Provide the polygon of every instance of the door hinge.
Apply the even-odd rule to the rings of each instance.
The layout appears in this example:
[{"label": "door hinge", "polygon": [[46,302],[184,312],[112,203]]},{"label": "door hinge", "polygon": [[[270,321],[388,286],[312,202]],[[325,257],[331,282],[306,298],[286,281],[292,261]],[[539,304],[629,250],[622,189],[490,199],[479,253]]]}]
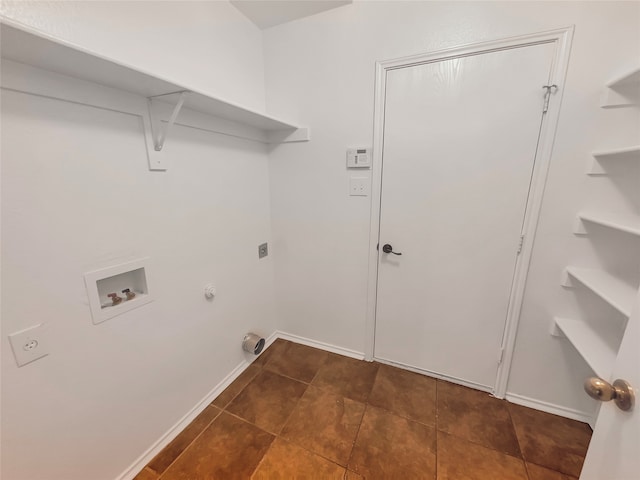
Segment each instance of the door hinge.
[{"label": "door hinge", "polygon": [[548,85],[541,87],[545,90],[544,99],[543,114],[547,112],[548,110],[549,105],[550,97],[552,93],[556,93],[558,89],[558,85],[552,84],[554,85]]},{"label": "door hinge", "polygon": [[501,347],[501,348],[498,354],[498,364],[501,364],[503,360],[504,352],[504,347]]},{"label": "door hinge", "polygon": [[520,235],[519,246],[518,244],[517,254],[520,254],[522,250],[524,241],[524,235]]}]

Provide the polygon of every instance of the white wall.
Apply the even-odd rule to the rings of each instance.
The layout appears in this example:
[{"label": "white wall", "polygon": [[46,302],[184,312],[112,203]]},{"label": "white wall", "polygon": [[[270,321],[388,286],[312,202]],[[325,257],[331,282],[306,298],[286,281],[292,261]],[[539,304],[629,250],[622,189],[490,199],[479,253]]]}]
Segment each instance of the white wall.
[{"label": "white wall", "polygon": [[268,111],[301,119],[313,128],[312,143],[277,146],[271,153],[270,174],[278,314],[284,331],[363,352],[365,348],[366,291],[370,205],[369,198],[347,196],[346,146],[372,145],[374,62],[465,44],[576,25],[575,35],[559,128],[532,262],[508,392],[570,410],[591,413],[595,404],[581,392],[580,383],[591,372],[567,342],[547,335],[552,316],[577,310],[573,295],[559,286],[563,266],[576,261],[586,266],[603,262],[588,240],[574,238],[571,231],[575,214],[583,204],[631,208],[615,182],[604,178],[599,184],[583,175],[589,150],[637,144],[637,110],[600,110],[598,104],[603,84],[618,72],[637,63],[639,55],[639,3],[535,2],[355,2],[354,4],[264,31]]},{"label": "white wall", "polygon": [[[2,186],[2,479],[12,480],[116,479],[246,358],[239,347],[244,333],[251,329],[269,336],[275,329],[272,258],[257,260],[257,244],[271,240],[267,154],[264,145],[176,125],[164,148],[172,166],[166,173],[148,171],[141,117],[3,90],[1,144]],[[148,68],[210,91],[226,92],[257,106],[263,99],[260,32],[220,4],[124,3],[73,5],[46,2],[18,12],[21,20],[63,35],[80,44],[137,64],[147,63]],[[155,302],[93,326],[83,279],[84,272],[137,256],[150,256]],[[50,356],[17,368],[6,335],[44,321],[50,333]],[[161,27],[174,15],[186,28],[172,31],[159,46]],[[215,302],[205,301],[202,287],[210,281],[219,289]],[[210,37],[209,47],[202,48],[204,34]],[[173,53],[161,58],[157,49]],[[223,42],[212,41],[224,32]]]},{"label": "white wall", "polygon": [[[569,345],[546,335],[551,315],[574,310],[573,297],[557,285],[563,265],[575,260],[593,264],[621,262],[600,257],[590,244],[570,233],[575,210],[589,202],[630,207],[615,182],[594,183],[582,175],[589,150],[634,142],[636,110],[601,111],[596,107],[601,86],[613,71],[638,59],[638,3],[504,3],[360,2],[264,32],[269,113],[301,119],[313,129],[313,142],[274,147],[268,161],[260,145],[176,126],[166,146],[173,167],[166,174],[147,171],[140,118],[12,92],[2,95],[2,478],[12,479],[114,479],[243,360],[237,341],[250,327],[270,334],[274,328],[363,352],[370,206],[368,198],[348,197],[344,147],[372,143],[374,61],[467,43],[576,24],[576,34],[560,126],[526,296],[510,391],[569,408],[588,411],[592,406],[573,384],[590,372]],[[4,2],[3,14],[91,49],[259,110],[264,104],[261,33],[226,2]],[[96,326],[92,326],[81,274],[124,257],[146,255],[153,259],[156,302]],[[51,356],[17,369],[5,335],[42,321],[51,327]],[[219,287],[215,303],[205,302],[201,287],[210,280]],[[257,262],[257,244],[272,238],[272,256]],[[274,315],[272,269],[276,261],[278,314]]]},{"label": "white wall", "polygon": [[1,0],[0,12],[5,16],[91,50],[167,79],[259,111],[264,110],[264,78],[261,31],[226,0],[208,1],[42,1]]}]

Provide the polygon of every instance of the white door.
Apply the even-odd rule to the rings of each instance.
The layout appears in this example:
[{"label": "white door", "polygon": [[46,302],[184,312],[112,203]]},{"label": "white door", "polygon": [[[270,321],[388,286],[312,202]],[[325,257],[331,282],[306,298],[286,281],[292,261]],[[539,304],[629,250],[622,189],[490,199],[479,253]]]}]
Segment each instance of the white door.
[{"label": "white door", "polygon": [[640,291],[634,309],[630,318],[618,353],[611,380],[619,379],[626,380],[635,389],[635,408],[627,412],[618,409],[612,401],[601,406],[580,479],[585,480],[637,480],[640,476],[640,416],[638,412],[639,408],[640,382]]},{"label": "white door", "polygon": [[547,43],[488,52],[389,70],[386,79],[379,246],[390,244],[399,255],[380,252],[374,357],[456,379],[486,389],[494,388],[507,311],[543,114],[544,88],[550,76],[555,45]]}]

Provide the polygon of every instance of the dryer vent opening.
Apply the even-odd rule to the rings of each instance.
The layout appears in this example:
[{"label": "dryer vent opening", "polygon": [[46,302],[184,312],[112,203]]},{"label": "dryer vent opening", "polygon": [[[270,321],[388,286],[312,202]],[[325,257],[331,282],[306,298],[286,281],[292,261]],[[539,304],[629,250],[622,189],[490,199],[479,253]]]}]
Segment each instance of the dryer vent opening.
[{"label": "dryer vent opening", "polygon": [[259,355],[263,349],[265,344],[265,339],[254,333],[249,333],[245,335],[242,345],[244,351],[251,353],[255,355]]}]

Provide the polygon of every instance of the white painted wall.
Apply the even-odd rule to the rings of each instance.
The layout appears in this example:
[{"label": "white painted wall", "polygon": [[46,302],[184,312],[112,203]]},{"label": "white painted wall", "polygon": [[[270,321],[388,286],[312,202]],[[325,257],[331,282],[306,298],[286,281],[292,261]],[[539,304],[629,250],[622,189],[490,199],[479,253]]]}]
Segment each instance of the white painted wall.
[{"label": "white painted wall", "polygon": [[[270,240],[269,186],[264,145],[175,125],[164,149],[172,164],[168,172],[148,172],[141,117],[3,90],[1,143],[2,179],[2,479],[13,480],[116,479],[246,358],[239,347],[244,333],[251,329],[269,336],[275,329],[272,258],[257,260],[257,244]],[[13,4],[12,16],[83,45],[209,91],[236,96],[237,101],[258,107],[263,99],[261,45],[257,29],[228,6],[198,2],[162,3],[64,4],[45,2],[25,9]],[[83,279],[85,272],[137,256],[151,257],[151,280],[155,302],[93,326]],[[44,321],[50,330],[50,355],[22,368],[17,368],[6,335]],[[215,302],[205,301],[202,287],[210,281],[219,289]],[[164,45],[158,44],[165,24],[173,17],[185,28],[164,31]]]},{"label": "white painted wall", "polygon": [[[278,146],[270,154],[271,197],[278,310],[282,330],[362,352],[365,347],[366,288],[370,205],[369,198],[347,196],[348,173],[345,167],[345,149],[349,146],[372,145],[374,62],[465,44],[576,25],[575,36],[556,143],[529,278],[508,392],[565,409],[566,413],[592,413],[594,406],[578,386],[591,371],[567,342],[547,335],[552,316],[580,310],[572,294],[558,286],[563,267],[572,261],[587,266],[609,262],[621,268],[620,258],[602,258],[602,251],[588,240],[575,238],[571,232],[575,212],[585,204],[627,209],[639,207],[628,200],[630,178],[625,188],[607,178],[597,183],[583,174],[590,150],[637,143],[637,110],[604,111],[597,107],[602,86],[612,76],[637,62],[640,54],[639,22],[640,4],[636,2],[356,2],[351,5],[264,31],[267,98],[269,112],[298,118],[313,127],[313,142]],[[634,252],[626,240],[615,240],[623,252]],[[593,308],[610,312],[595,301]]]},{"label": "white painted wall", "polygon": [[98,53],[195,89],[259,111],[264,111],[264,78],[261,31],[226,0],[208,1],[45,1],[1,0],[0,11],[3,15]]},{"label": "white painted wall", "polygon": [[[570,234],[575,210],[588,203],[635,208],[610,179],[597,184],[582,175],[588,151],[635,142],[637,110],[600,111],[597,106],[601,85],[617,70],[638,60],[638,3],[504,3],[360,2],[264,32],[269,113],[299,118],[313,128],[313,142],[273,147],[268,164],[262,146],[177,126],[167,146],[173,166],[166,174],[147,171],[140,118],[9,92],[2,95],[2,477],[10,479],[110,479],[120,474],[243,360],[236,340],[251,327],[268,334],[277,328],[319,341],[363,352],[370,206],[367,198],[347,197],[348,175],[344,166],[345,146],[372,144],[374,61],[462,44],[576,24],[576,34],[559,132],[524,307],[510,392],[586,412],[593,406],[572,384],[590,373],[570,346],[547,335],[550,317],[578,308],[557,283],[564,265],[579,259],[583,264],[620,263],[617,258],[601,258],[589,243]],[[226,2],[4,2],[3,14],[99,52],[255,109],[263,108],[261,33]],[[149,255],[153,259],[156,302],[96,326],[92,325],[82,279],[83,272],[127,256]],[[52,355],[20,369],[15,366],[5,335],[43,320],[50,324]],[[219,296],[212,305],[204,300],[201,286],[210,280],[218,286]],[[272,256],[258,263],[255,245],[271,237]],[[272,269],[276,262],[278,315],[274,316]]]}]

